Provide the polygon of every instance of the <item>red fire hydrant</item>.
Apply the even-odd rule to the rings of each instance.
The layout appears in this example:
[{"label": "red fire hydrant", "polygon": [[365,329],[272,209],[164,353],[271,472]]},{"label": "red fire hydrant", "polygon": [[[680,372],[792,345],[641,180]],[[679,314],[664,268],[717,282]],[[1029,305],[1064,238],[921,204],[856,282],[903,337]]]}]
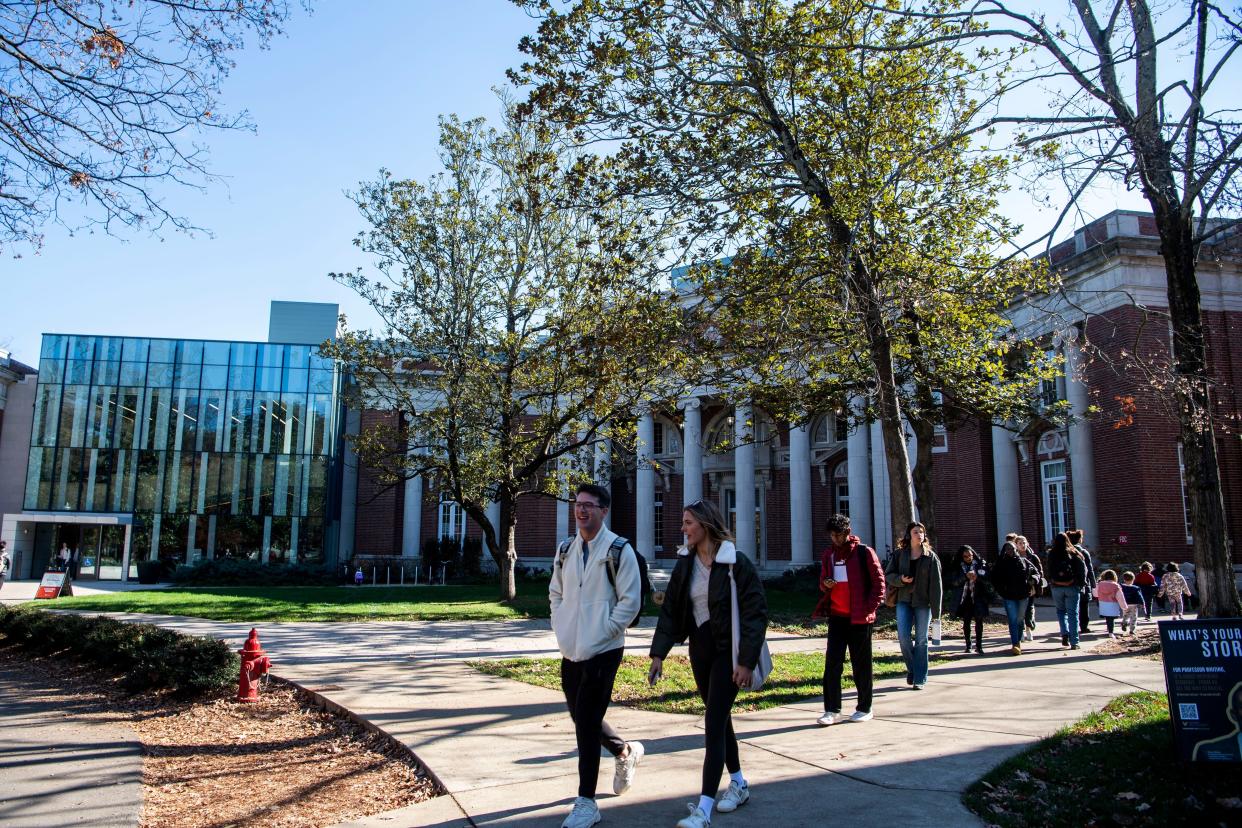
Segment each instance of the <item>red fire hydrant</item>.
[{"label": "red fire hydrant", "polygon": [[262,649],[258,638],[257,629],[252,628],[243,648],[238,651],[241,656],[241,662],[237,701],[242,702],[255,702],[259,701],[258,680],[260,676],[269,672],[271,662]]}]

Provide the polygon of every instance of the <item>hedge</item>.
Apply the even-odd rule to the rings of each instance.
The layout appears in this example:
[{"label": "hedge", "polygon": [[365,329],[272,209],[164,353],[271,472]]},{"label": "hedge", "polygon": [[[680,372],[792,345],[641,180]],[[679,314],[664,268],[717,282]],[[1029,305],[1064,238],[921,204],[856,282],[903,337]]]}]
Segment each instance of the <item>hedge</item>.
[{"label": "hedge", "polygon": [[228,686],[239,673],[239,658],[223,641],[187,635],[148,624],[131,624],[100,616],[54,613],[30,607],[11,607],[0,605],[0,631],[13,643],[48,655],[65,654],[123,676],[122,685],[131,692],[164,687],[184,696],[192,696]]},{"label": "hedge", "polygon": [[249,559],[220,558],[206,561],[191,567],[183,566],[177,568],[172,577],[175,583],[186,586],[333,586],[339,583],[340,579],[335,570],[329,570],[320,565],[295,564],[291,565],[265,564]]}]

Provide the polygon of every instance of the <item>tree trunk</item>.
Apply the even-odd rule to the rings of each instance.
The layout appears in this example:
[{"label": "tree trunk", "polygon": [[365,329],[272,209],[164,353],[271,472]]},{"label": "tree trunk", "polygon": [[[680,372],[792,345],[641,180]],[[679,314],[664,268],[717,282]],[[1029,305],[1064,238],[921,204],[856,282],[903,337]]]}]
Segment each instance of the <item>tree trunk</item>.
[{"label": "tree trunk", "polygon": [[[473,505],[466,508],[467,513],[481,528],[484,541],[498,570],[499,600],[503,602],[512,601],[516,596],[515,567],[517,558],[514,538],[516,528],[515,505],[511,495],[500,493],[500,526],[494,526],[488,518],[485,510]],[[501,544],[502,537],[505,542]]]},{"label": "tree trunk", "polygon": [[1242,617],[1242,604],[1237,591],[1229,547],[1214,427],[1214,412],[1207,372],[1206,349],[1196,272],[1196,255],[1191,218],[1148,194],[1161,235],[1161,252],[1165,262],[1170,315],[1173,329],[1173,355],[1185,477],[1201,617]]},{"label": "tree trunk", "polygon": [[[935,423],[926,417],[910,418],[910,425],[916,437],[916,455],[912,473],[913,485],[918,511],[919,521],[925,525],[929,542],[938,549],[936,530],[932,448],[935,436]],[[942,553],[942,560],[946,559]]]},{"label": "tree trunk", "polygon": [[866,315],[870,351],[878,383],[876,397],[883,438],[886,468],[888,473],[892,535],[895,546],[913,519],[914,510],[911,492],[912,484],[906,446],[906,439],[898,405],[895,373],[890,339],[876,303],[868,301]]}]

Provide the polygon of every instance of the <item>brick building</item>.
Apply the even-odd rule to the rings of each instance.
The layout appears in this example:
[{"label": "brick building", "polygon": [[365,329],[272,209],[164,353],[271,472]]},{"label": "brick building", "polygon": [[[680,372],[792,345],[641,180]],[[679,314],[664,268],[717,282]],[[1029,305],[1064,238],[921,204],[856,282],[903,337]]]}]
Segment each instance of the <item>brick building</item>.
[{"label": "brick building", "polygon": [[[1063,295],[1014,311],[1017,326],[1065,357],[1065,376],[1043,389],[1048,402],[1067,400],[1075,414],[1088,414],[1064,429],[1042,421],[1002,424],[970,422],[937,435],[933,450],[939,550],[967,543],[992,555],[1006,531],[1019,531],[1041,546],[1062,529],[1077,526],[1104,559],[1184,560],[1190,555],[1177,426],[1164,393],[1151,380],[1171,352],[1164,270],[1153,221],[1141,213],[1117,211],[1085,227],[1050,252],[1049,261],[1065,273]],[[747,406],[731,407],[709,389],[700,389],[671,411],[646,412],[638,420],[640,457],[610,457],[606,449],[597,453],[597,473],[613,491],[612,529],[634,540],[639,551],[658,563],[672,559],[680,542],[681,505],[702,498],[717,501],[761,567],[771,572],[811,563],[827,542],[824,521],[834,510],[850,513],[857,533],[883,553],[893,544],[879,424],[852,427],[831,412],[798,429]],[[362,470],[357,474],[354,549],[357,554],[417,557],[421,545],[442,535],[477,536],[478,532],[451,501],[443,501],[417,478],[385,492]],[[1218,412],[1227,417],[1239,412],[1237,381],[1242,378],[1242,257],[1234,244],[1204,248],[1199,274]],[[518,553],[528,564],[547,565],[557,540],[572,532],[568,504],[549,498],[529,498],[518,509]],[[1227,516],[1242,516],[1242,443],[1236,433],[1217,432]],[[351,419],[351,431],[393,414],[368,411]],[[1228,527],[1236,561],[1242,561],[1238,548],[1239,519]]]}]

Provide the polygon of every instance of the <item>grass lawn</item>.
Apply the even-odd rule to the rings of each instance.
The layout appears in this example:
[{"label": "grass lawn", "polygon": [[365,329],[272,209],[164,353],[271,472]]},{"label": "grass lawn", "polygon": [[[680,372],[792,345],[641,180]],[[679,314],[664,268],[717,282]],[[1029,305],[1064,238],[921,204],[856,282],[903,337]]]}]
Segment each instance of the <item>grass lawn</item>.
[{"label": "grass lawn", "polygon": [[134,612],[198,617],[213,620],[255,622],[290,621],[461,620],[498,620],[549,617],[546,584],[519,584],[517,599],[507,605],[497,602],[495,584],[462,586],[368,587],[209,587],[125,592],[56,599],[54,608],[102,612]]},{"label": "grass lawn", "polygon": [[[647,657],[626,656],[618,673],[613,694],[613,702],[649,711],[703,715],[704,708],[696,690],[688,659],[684,656],[671,656],[664,661],[663,677],[654,689],[646,683],[650,662]],[[739,712],[822,699],[822,683],[824,655],[820,653],[774,653],[774,669],[763,688],[759,692],[741,691],[734,706]],[[559,659],[518,659],[474,661],[469,664],[482,672],[555,690],[560,690]],[[876,679],[896,675],[904,675],[905,669],[899,656],[876,656],[873,666]],[[854,686],[848,660],[843,686],[850,689]]]},{"label": "grass lawn", "polygon": [[963,803],[987,822],[1005,828],[1021,826],[1095,826],[1242,825],[1242,765],[1179,764],[1173,760],[1173,745],[1167,698],[1163,693],[1139,692],[1116,698],[1100,712],[1091,714],[1001,765],[970,787],[963,796]]}]

